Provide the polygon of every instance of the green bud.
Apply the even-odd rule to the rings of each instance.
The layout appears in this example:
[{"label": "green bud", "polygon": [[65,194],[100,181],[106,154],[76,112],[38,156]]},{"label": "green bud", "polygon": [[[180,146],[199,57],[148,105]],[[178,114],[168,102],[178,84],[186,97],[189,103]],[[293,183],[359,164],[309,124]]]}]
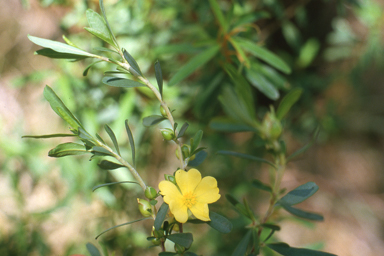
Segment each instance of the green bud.
[{"label": "green bud", "polygon": [[149,186],[147,186],[145,190],[145,196],[149,199],[153,199],[157,197],[157,192],[153,187]]},{"label": "green bud", "polygon": [[147,200],[143,199],[141,199],[137,198],[138,206],[140,213],[145,217],[153,216],[152,215],[152,210],[151,205]]},{"label": "green bud", "polygon": [[282,132],[282,126],[280,121],[276,116],[273,108],[271,106],[271,111],[267,113],[264,117],[262,124],[261,134],[262,138],[267,140],[269,141],[273,141],[277,140],[280,136]]},{"label": "green bud", "polygon": [[174,176],[172,175],[164,174],[165,180],[167,180],[175,184],[176,186],[176,181]]},{"label": "green bud", "polygon": [[163,106],[160,105],[160,112],[163,117],[168,118],[167,113]]},{"label": "green bud", "polygon": [[172,129],[166,128],[160,130],[164,139],[168,141],[173,140],[175,137],[175,135]]}]

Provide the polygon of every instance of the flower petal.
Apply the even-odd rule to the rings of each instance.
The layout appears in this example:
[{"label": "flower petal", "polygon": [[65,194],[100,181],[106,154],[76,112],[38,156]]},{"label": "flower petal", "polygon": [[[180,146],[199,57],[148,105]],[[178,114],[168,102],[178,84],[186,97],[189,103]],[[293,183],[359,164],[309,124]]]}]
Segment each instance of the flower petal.
[{"label": "flower petal", "polygon": [[170,204],[170,201],[175,200],[181,200],[182,198],[182,196],[176,185],[169,181],[164,180],[159,183],[159,186],[160,194],[164,196],[163,199],[167,204]]},{"label": "flower petal", "polygon": [[188,219],[188,208],[179,200],[172,200],[169,205],[170,206],[170,210],[176,220],[181,223],[185,223]]},{"label": "flower petal", "polygon": [[181,170],[176,171],[175,178],[176,178],[176,182],[178,185],[180,189],[182,194],[184,195],[189,192],[193,192],[200,182],[201,180],[201,176],[200,172],[196,169],[190,169],[188,172]]},{"label": "flower petal", "polygon": [[209,211],[208,204],[204,203],[202,203],[198,202],[190,208],[189,208],[190,210],[196,218],[205,221],[210,221],[209,215]]},{"label": "flower petal", "polygon": [[219,193],[219,188],[217,187],[217,183],[216,179],[210,176],[208,176],[203,178],[196,188],[194,192],[194,194],[196,197],[197,202],[202,203],[213,203],[217,201],[221,196]]}]

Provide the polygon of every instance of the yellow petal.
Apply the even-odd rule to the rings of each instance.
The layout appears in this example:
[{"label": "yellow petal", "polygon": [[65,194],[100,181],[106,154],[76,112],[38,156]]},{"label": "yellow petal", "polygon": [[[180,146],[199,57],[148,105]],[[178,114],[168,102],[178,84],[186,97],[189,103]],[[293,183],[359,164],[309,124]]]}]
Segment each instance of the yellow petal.
[{"label": "yellow petal", "polygon": [[193,192],[198,184],[199,184],[201,180],[201,176],[200,172],[196,169],[191,169],[187,172],[183,170],[178,170],[175,175],[176,181],[183,195],[189,192]]},{"label": "yellow petal", "polygon": [[170,210],[176,220],[181,223],[185,223],[188,219],[188,208],[179,200],[172,200],[169,205],[170,206]]},{"label": "yellow petal", "polygon": [[182,196],[176,185],[169,181],[164,180],[159,183],[159,186],[160,194],[164,196],[163,198],[166,203],[169,204],[173,200],[181,200],[182,198]]},{"label": "yellow petal", "polygon": [[217,182],[215,178],[208,176],[203,178],[196,188],[194,192],[194,194],[196,197],[197,202],[204,203],[213,203],[217,201],[220,197],[219,190],[217,186]]},{"label": "yellow petal", "polygon": [[188,209],[190,209],[190,210],[196,218],[205,221],[210,221],[209,214],[208,204],[204,203],[196,203],[195,205]]}]

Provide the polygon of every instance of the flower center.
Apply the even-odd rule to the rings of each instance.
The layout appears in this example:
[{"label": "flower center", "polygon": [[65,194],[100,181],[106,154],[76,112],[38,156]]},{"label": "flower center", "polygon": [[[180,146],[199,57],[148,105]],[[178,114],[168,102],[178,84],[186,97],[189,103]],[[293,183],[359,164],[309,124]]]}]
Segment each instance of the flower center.
[{"label": "flower center", "polygon": [[183,195],[183,201],[184,205],[188,207],[189,208],[191,208],[196,202],[196,197],[192,192],[188,192]]}]

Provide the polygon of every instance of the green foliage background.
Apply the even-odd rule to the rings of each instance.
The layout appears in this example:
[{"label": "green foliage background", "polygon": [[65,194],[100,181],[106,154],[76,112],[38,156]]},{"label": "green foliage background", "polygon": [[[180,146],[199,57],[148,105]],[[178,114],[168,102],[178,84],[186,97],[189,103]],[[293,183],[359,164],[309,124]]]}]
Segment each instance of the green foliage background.
[{"label": "green foliage background", "polygon": [[[85,78],[81,73],[89,64],[87,60],[74,63],[60,60],[52,61],[31,54],[36,50],[27,40],[27,33],[59,41],[62,33],[80,46],[88,50],[104,45],[82,29],[87,25],[85,14],[86,9],[98,10],[98,1],[11,1],[0,3],[2,18],[3,44],[0,82],[2,95],[0,154],[2,194],[1,207],[0,255],[64,255],[87,252],[84,245],[104,229],[137,218],[136,194],[138,190],[131,186],[115,186],[92,193],[92,187],[98,184],[119,180],[131,180],[130,174],[121,170],[108,172],[100,170],[95,161],[89,162],[85,157],[51,160],[45,155],[60,139],[49,141],[21,140],[21,136],[27,134],[43,134],[66,131],[65,127],[42,99],[43,84],[52,85],[68,107],[92,133],[101,132],[105,123],[112,127],[123,146],[125,141],[124,120],[128,118],[132,125],[138,152],[137,165],[150,185],[155,186],[165,173],[177,168],[177,159],[172,157],[174,148],[167,145],[153,128],[147,129],[141,125],[141,118],[159,112],[148,89],[125,90],[101,85],[102,73],[110,68],[104,64],[95,64]],[[313,205],[339,228],[332,231],[338,234],[347,234],[349,228],[357,232],[372,232],[375,238],[363,237],[368,248],[364,255],[377,255],[381,245],[380,229],[369,227],[382,224],[374,204],[345,194],[372,198],[382,204],[382,199],[376,196],[382,193],[382,162],[377,154],[382,150],[383,128],[382,104],[383,32],[383,9],[379,2],[371,1],[218,1],[225,15],[232,15],[235,24],[250,23],[237,33],[251,40],[256,41],[286,61],[293,70],[290,75],[274,70],[264,89],[252,87],[251,93],[255,100],[256,116],[262,117],[272,103],[291,88],[303,88],[303,97],[293,108],[285,124],[290,153],[309,141],[316,127],[321,126],[320,144],[292,166],[292,172],[285,182],[286,186],[295,187],[296,181],[316,180],[324,194]],[[176,72],[214,40],[220,40],[219,26],[208,1],[105,1],[109,21],[121,44],[135,57],[144,73],[151,74],[155,82],[153,63],[157,58],[161,63],[166,84],[164,94],[169,105],[177,110],[174,114],[179,121],[189,121],[188,136],[200,129],[204,131],[204,144],[209,150],[209,156],[199,169],[218,179],[222,195],[229,192],[240,198],[247,195],[257,212],[266,200],[260,192],[256,192],[245,181],[255,178],[266,179],[260,166],[251,162],[215,155],[219,149],[262,155],[258,137],[250,133],[218,132],[210,127],[211,119],[226,115],[218,99],[231,79],[222,72],[222,64],[235,49],[230,49],[201,67],[188,77],[172,86],[168,85]],[[155,255],[156,249],[147,250],[148,226],[134,225],[112,231],[98,241],[109,252],[116,251],[116,255]],[[313,244],[314,241],[324,241],[327,250],[339,255],[358,255],[344,247],[355,240],[349,237],[337,242],[336,236],[326,232],[328,224],[319,224],[317,229],[300,228],[295,245],[309,244],[319,250],[323,244]],[[239,241],[244,231],[235,229],[233,233],[224,237],[213,230],[203,230],[204,235],[193,243],[197,251],[212,255],[227,255]],[[237,219],[237,214],[223,198],[216,206],[217,210],[234,219],[235,228],[244,226],[245,219]],[[343,226],[342,217],[355,218],[360,230],[351,221]],[[353,170],[353,156],[365,167]],[[239,66],[247,65],[236,60],[237,55],[231,55],[229,59]],[[321,234],[311,239],[303,239],[307,233]],[[344,215],[339,212],[349,208],[351,214]],[[127,146],[122,153],[129,156]],[[348,171],[358,176],[357,181]],[[292,221],[287,217],[288,226]]]}]

